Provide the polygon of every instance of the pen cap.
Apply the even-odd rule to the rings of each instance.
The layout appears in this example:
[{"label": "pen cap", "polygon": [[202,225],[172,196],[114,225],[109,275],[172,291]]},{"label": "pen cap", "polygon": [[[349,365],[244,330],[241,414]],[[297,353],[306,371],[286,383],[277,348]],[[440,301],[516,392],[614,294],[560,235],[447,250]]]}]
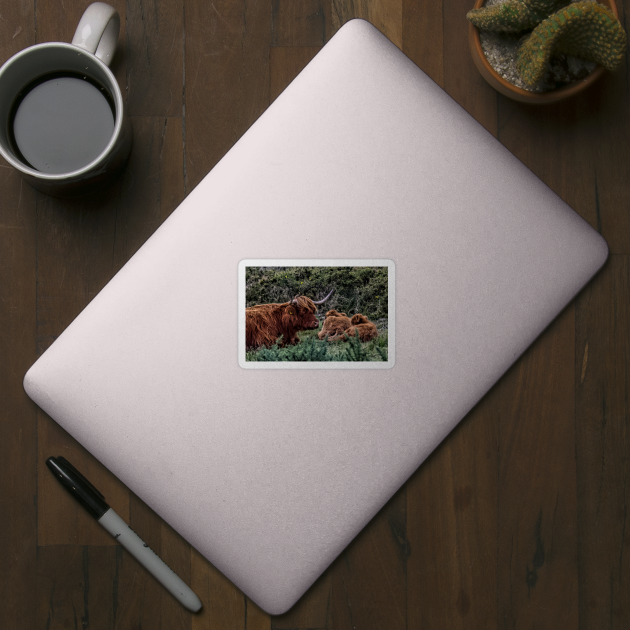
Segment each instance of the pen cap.
[{"label": "pen cap", "polygon": [[50,457],[46,460],[46,464],[51,471],[60,482],[72,495],[94,518],[98,519],[109,509],[109,505],[105,502],[104,497],[74,466],[63,457]]}]

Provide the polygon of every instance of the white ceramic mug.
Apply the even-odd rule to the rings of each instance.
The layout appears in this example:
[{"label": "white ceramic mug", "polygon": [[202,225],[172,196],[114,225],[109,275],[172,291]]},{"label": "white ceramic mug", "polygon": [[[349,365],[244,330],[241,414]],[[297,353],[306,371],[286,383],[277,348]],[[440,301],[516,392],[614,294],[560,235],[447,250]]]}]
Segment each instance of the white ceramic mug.
[{"label": "white ceramic mug", "polygon": [[[9,59],[0,69],[0,154],[34,187],[52,196],[67,197],[83,194],[112,180],[126,163],[131,147],[131,125],[125,114],[124,100],[116,79],[108,67],[115,53],[120,27],[120,16],[114,8],[102,2],[95,2],[87,8],[80,21],[71,44],[57,42],[43,43],[26,48]],[[20,108],[24,107],[29,93],[34,92],[34,86],[51,81],[50,77],[66,76],[78,80],[84,80],[101,90],[109,105],[113,119],[113,130],[110,129],[112,121],[108,121],[108,126],[101,125],[98,130],[101,135],[100,143],[91,152],[97,151],[86,163],[72,166],[68,172],[45,172],[43,168],[37,169],[24,157],[15,136],[14,127]],[[54,142],[55,126],[42,122],[45,117],[39,117],[44,134],[36,137],[43,143]],[[91,138],[88,134],[85,141],[89,145]],[[49,131],[53,140],[47,140]]]}]

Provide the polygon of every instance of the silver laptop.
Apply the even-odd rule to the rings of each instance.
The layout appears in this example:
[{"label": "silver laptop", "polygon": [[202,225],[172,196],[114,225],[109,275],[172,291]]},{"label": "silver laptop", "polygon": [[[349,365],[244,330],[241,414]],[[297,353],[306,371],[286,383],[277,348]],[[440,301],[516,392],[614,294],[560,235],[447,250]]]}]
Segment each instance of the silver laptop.
[{"label": "silver laptop", "polygon": [[[357,19],[347,23],[25,375],[24,385],[29,396],[265,611],[276,615],[290,608],[454,427],[604,264],[608,251],[604,239],[369,23]],[[278,369],[251,369],[245,336],[246,270],[317,266],[387,268],[388,340],[381,359],[359,369],[339,358],[329,362],[267,361]],[[316,311],[321,320],[328,309],[324,301]],[[344,349],[353,343],[340,341],[329,346]],[[304,294],[315,302],[324,296]]]}]

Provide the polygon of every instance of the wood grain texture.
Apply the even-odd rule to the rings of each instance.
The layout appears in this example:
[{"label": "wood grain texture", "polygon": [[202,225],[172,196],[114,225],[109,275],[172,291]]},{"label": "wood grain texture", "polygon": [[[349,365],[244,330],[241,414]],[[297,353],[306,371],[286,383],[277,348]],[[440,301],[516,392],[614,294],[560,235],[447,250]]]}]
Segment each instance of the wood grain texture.
[{"label": "wood grain texture", "polygon": [[[556,103],[544,108],[544,117],[536,106],[513,102],[503,96],[499,96],[498,119],[499,140],[605,237],[612,253],[628,253],[629,234],[628,213],[620,210],[630,204],[630,183],[627,176],[627,153],[621,154],[624,143],[630,141],[627,108],[619,104],[628,101],[624,77],[620,74],[604,76],[595,88],[565,102]],[[524,132],[528,134],[527,142],[522,141]]]},{"label": "wood grain texture", "polygon": [[[413,0],[144,0],[135,3],[112,0],[122,17],[121,41],[112,66],[132,116],[134,146],[124,174],[103,193],[72,201],[54,200],[32,190],[4,161],[0,165],[0,443],[6,446],[0,466],[0,590],[0,625],[16,630],[84,628],[112,629],[258,630],[482,628],[566,628],[623,630],[630,626],[628,497],[630,305],[630,156],[630,63],[602,79],[596,87],[573,100],[541,108],[515,103],[497,94],[480,78],[468,54],[465,13],[473,2]],[[271,618],[246,597],[33,404],[22,391],[22,376],[33,362],[136,251],[341,26],[355,16],[372,22],[607,239],[613,255],[600,274],[479,404],[289,612]],[[43,462],[50,454],[65,454],[87,474],[121,515],[197,591],[205,606],[199,614],[190,615],[55,485]],[[0,0],[0,62],[36,41],[70,41],[87,2],[42,0]],[[628,0],[618,2],[622,23],[627,22]]]},{"label": "wood grain texture", "polygon": [[270,101],[275,100],[312,59],[319,51],[322,47],[275,47],[270,49]]},{"label": "wood grain texture", "polygon": [[271,616],[271,630],[316,629],[327,629],[333,627],[332,593],[333,581],[333,569],[328,569],[308,590],[296,604],[286,614]]},{"label": "wood grain texture", "polygon": [[406,531],[406,489],[404,486],[388,503],[344,551],[332,566],[332,626],[337,630],[352,630],[356,628],[387,628],[391,630],[404,630],[407,626],[407,603],[406,580],[407,561],[410,553],[410,546]]},{"label": "wood grain texture", "polygon": [[37,622],[31,627],[51,630],[67,630],[71,628],[87,628],[101,630],[112,629],[117,608],[116,547],[106,547],[74,545],[53,546],[38,549],[38,566],[37,579],[34,586],[38,595],[35,608]]},{"label": "wood grain texture", "polygon": [[411,550],[407,566],[408,630],[420,630],[426,628],[485,628],[496,616],[498,491],[498,425],[501,388],[493,388],[411,478],[407,484],[407,533]]},{"label": "wood grain texture", "polygon": [[126,13],[127,39],[129,43],[125,51],[128,113],[132,116],[181,116],[183,107],[183,0],[172,0],[168,3],[157,0],[136,0],[127,4]]},{"label": "wood grain texture", "polygon": [[332,30],[333,34],[350,19],[361,18],[369,21],[402,50],[402,37],[403,31],[402,24],[403,0],[332,0]]},{"label": "wood grain texture", "polygon": [[[25,604],[33,599],[33,585],[37,576],[37,409],[28,399],[22,388],[24,373],[37,357],[36,345],[37,219],[35,212],[37,195],[4,160],[0,158],[0,459],[2,463],[0,479],[0,565],[4,568],[0,574],[0,618],[3,624],[19,629],[36,627],[35,607]],[[21,1],[0,6],[0,64],[4,62],[24,47],[36,43],[34,4]]]},{"label": "wood grain texture", "polygon": [[128,522],[129,514],[129,504],[127,488],[57,424],[42,411],[38,410],[37,434],[38,438],[38,490],[37,494],[38,526],[38,546],[61,545],[89,545],[116,546],[115,540],[101,527],[96,526],[93,518],[84,510],[79,507],[71,496],[55,479],[44,463],[51,456],[64,456],[94,484],[106,497],[109,504]]},{"label": "wood grain texture", "polygon": [[[628,175],[628,152],[623,149],[630,144],[629,102],[630,104],[630,64],[627,60],[618,73],[603,76],[597,87],[597,92],[587,96],[593,99],[594,116],[588,121],[589,137],[588,143],[593,169],[590,174],[591,186],[594,190],[595,201],[589,215],[589,220],[602,234],[607,241],[611,252],[621,254],[630,254],[630,214],[627,210],[630,206],[630,179]],[[625,5],[625,22],[626,24],[630,13],[627,3],[622,3],[622,12]],[[630,31],[626,25],[626,32]]]},{"label": "wood grain texture", "polygon": [[117,272],[144,243],[179,204],[184,197],[182,118],[148,117],[131,117],[134,134],[132,153],[125,171],[118,183],[117,199],[114,213],[115,225],[110,248],[113,270]]},{"label": "wood grain texture", "polygon": [[630,372],[628,368],[630,353],[630,335],[628,329],[630,318],[630,261],[627,255],[613,255],[602,272],[576,301],[576,354],[575,361],[578,518],[579,606],[580,628],[625,628],[630,626],[630,570],[628,562],[630,551],[630,531],[627,520],[630,503],[630,434],[628,427],[630,416],[630,404],[627,393],[630,388]]},{"label": "wood grain texture", "polygon": [[3,447],[0,468],[0,544],[0,619],[12,619],[16,630],[31,628],[34,624],[33,610],[29,603],[36,569],[37,517],[37,409],[23,391],[22,380],[25,372],[37,357],[34,333],[36,326],[35,308],[36,298],[36,194],[4,160],[0,160],[0,199],[12,202],[0,202],[0,443]]},{"label": "wood grain texture", "polygon": [[[0,158],[0,444],[3,448],[0,460],[0,538],[0,619],[9,620],[14,630],[25,630],[35,627],[35,610],[32,603],[37,567],[37,431],[36,408],[25,395],[22,386],[23,375],[36,357],[36,345],[33,332],[36,326],[35,304],[36,300],[36,194],[4,160]],[[31,2],[21,1],[0,6],[0,64],[23,48],[36,42],[34,7]]]},{"label": "wood grain texture", "polygon": [[[120,591],[119,601],[122,608],[120,614],[116,619],[116,628],[139,628],[146,627],[158,630],[190,630],[192,625],[192,614],[187,610],[151,575],[127,552],[121,552],[117,567],[117,579]],[[191,566],[191,547],[135,495],[131,494],[129,525],[147,545],[174,571],[188,584],[190,584]]]},{"label": "wood grain texture", "polygon": [[497,594],[498,622],[509,628],[576,628],[578,623],[576,458],[575,451],[575,387],[573,374],[575,337],[574,308],[571,304],[502,379],[499,429]]},{"label": "wood grain texture", "polygon": [[257,609],[254,604],[222,574],[194,549],[191,564],[191,587],[198,595],[203,603],[203,609],[192,619],[192,630],[247,630],[250,617],[254,618],[254,627],[258,630],[270,630],[270,617]]},{"label": "wood grain texture", "polygon": [[443,88],[452,97],[492,134],[496,137],[497,133],[497,102],[498,94],[485,82],[476,69],[470,55],[468,45],[468,25],[464,16],[471,7],[471,3],[467,0],[443,0],[442,8],[443,20],[443,57],[444,79]]},{"label": "wood grain texture", "polygon": [[186,5],[185,18],[185,109],[186,192],[192,190],[207,173],[255,121],[269,104],[269,49],[271,42],[271,13],[269,4],[261,0],[255,0],[244,3],[222,0],[211,3],[195,2]]},{"label": "wood grain texture", "polygon": [[402,33],[403,52],[440,86],[444,88],[444,58],[442,53],[443,47],[443,6],[442,1],[430,0],[403,0],[402,11],[403,28]]},{"label": "wood grain texture", "polygon": [[323,0],[272,0],[272,46],[287,47],[306,47],[321,46],[327,42],[330,37],[331,23],[331,5],[329,1]]}]

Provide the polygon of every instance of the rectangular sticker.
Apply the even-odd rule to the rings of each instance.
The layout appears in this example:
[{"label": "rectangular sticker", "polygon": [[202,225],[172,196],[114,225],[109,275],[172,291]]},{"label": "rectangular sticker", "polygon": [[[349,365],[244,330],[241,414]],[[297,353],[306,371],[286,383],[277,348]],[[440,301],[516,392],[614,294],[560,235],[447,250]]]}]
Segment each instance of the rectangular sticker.
[{"label": "rectangular sticker", "polygon": [[395,354],[394,280],[395,266],[390,259],[338,259],[322,260],[300,259],[253,259],[240,261],[238,271],[238,311],[239,317],[238,352],[239,366],[248,369],[380,369],[393,367]]}]

